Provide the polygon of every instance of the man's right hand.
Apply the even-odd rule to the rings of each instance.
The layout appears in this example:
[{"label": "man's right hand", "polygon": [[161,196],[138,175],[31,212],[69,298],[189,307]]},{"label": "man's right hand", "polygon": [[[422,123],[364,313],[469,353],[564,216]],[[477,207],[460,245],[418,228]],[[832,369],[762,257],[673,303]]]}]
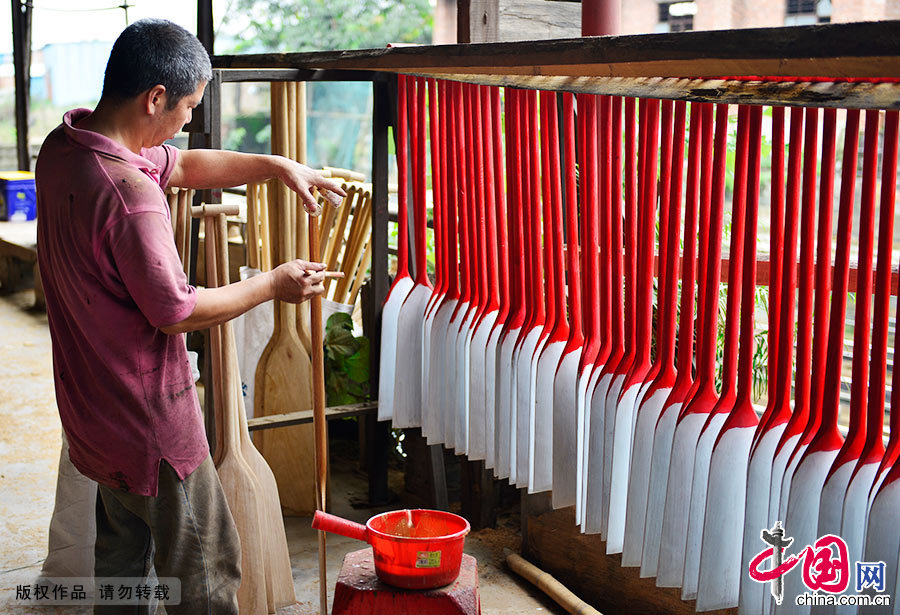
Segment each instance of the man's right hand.
[{"label": "man's right hand", "polygon": [[326,264],[322,263],[317,263],[298,259],[284,263],[271,271],[274,299],[291,303],[300,303],[325,292],[324,284]]}]

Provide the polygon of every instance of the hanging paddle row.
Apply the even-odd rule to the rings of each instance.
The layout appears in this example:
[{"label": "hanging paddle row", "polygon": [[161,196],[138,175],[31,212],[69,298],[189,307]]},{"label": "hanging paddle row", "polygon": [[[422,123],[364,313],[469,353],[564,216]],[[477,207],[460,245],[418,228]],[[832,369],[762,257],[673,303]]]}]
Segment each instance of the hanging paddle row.
[{"label": "hanging paddle row", "polygon": [[[884,562],[885,591],[896,598],[900,547],[900,416],[898,371],[888,371],[894,304],[893,256],[899,112],[724,104],[527,90],[400,75],[398,79],[397,151],[399,198],[399,267],[383,311],[379,417],[398,427],[420,427],[429,444],[442,444],[530,493],[551,492],[554,508],[573,506],[582,533],[600,534],[607,552],[663,587],[676,588],[701,611],[738,607],[741,613],[807,613],[793,598],[812,590],[800,564],[775,584],[751,579],[766,532],[794,539],[784,558],[830,534],[844,539],[851,576],[855,562]],[[428,218],[433,221],[433,243],[425,233]]]}]

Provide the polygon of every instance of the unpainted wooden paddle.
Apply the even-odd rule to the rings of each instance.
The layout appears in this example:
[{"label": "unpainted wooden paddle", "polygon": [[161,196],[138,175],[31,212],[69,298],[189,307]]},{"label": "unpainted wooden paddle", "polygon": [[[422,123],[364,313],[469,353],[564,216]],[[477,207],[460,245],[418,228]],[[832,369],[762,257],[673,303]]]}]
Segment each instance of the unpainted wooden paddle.
[{"label": "unpainted wooden paddle", "polygon": [[[274,613],[276,609],[296,603],[289,553],[275,477],[265,460],[253,444],[248,432],[246,412],[241,394],[237,413],[241,455],[253,473],[259,493],[260,526],[265,548],[264,554],[266,577],[267,601],[270,614]],[[228,261],[226,220],[224,215],[217,215],[216,220],[216,239],[218,282],[221,287],[230,283]],[[228,322],[221,326],[221,360],[229,364],[230,373],[239,374],[236,342],[232,323]]]},{"label": "unpainted wooden paddle", "polygon": [[414,144],[412,165],[414,193],[413,208],[413,224],[415,239],[415,286],[410,290],[399,311],[397,319],[396,365],[394,372],[393,424],[394,428],[405,428],[420,427],[422,419],[422,326],[426,304],[432,294],[433,288],[428,276],[426,261],[427,256],[426,233],[427,224],[426,195],[426,90],[424,78],[417,78],[413,117],[415,117],[413,139]]},{"label": "unpainted wooden paddle", "polygon": [[[867,407],[866,439],[858,460],[851,475],[843,498],[840,528],[835,532],[846,541],[850,561],[863,561],[866,520],[869,510],[869,493],[874,484],[879,466],[885,458],[885,449],[883,440],[888,330],[891,278],[891,260],[894,226],[895,189],[897,176],[898,112],[886,112],[885,119],[877,264],[874,283],[875,293],[870,368]],[[822,529],[821,512],[826,505],[824,488],[820,509],[820,534]],[[849,613],[853,609],[839,607],[836,612]]]},{"label": "unpainted wooden paddle", "polygon": [[[554,393],[558,367],[569,336],[569,320],[566,315],[565,281],[563,248],[564,234],[557,98],[556,93],[542,92],[540,96],[542,119],[542,134],[547,133],[547,139],[542,138],[542,169],[545,204],[549,203],[549,216],[545,216],[545,243],[551,246],[548,262],[553,274],[547,277],[552,283],[547,302],[548,321],[545,328],[546,338],[534,367],[534,418],[530,440],[529,492],[537,492],[539,484],[545,490],[553,475],[553,450],[558,443],[571,452],[577,429],[574,412],[563,415],[562,410],[554,412]],[[558,433],[565,438],[557,438]]]},{"label": "unpainted wooden paddle", "polygon": [[[601,237],[610,237],[613,216],[621,216],[621,147],[621,100],[587,95],[580,100],[579,107],[586,120],[579,123],[585,172],[581,190],[583,207],[581,278],[575,282],[582,285],[584,339],[579,352],[563,368],[575,370],[575,435],[576,441],[575,494],[576,521],[585,532],[586,497],[590,459],[591,407],[588,393],[593,391],[613,348],[610,331],[613,295],[611,288],[613,254],[610,242],[601,242]],[[615,187],[613,176],[619,177]],[[569,472],[564,480],[571,481]]]},{"label": "unpainted wooden paddle", "polygon": [[[735,160],[729,263],[720,395],[705,422],[695,446],[691,493],[688,514],[683,577],[682,582],[682,599],[695,599],[699,574],[699,565],[711,454],[724,422],[735,405],[738,361],[738,337],[740,326],[740,310],[742,294],[744,235],[750,145],[749,140],[749,106],[739,106],[738,111],[737,136]],[[714,229],[723,232],[720,225]]]},{"label": "unpainted wooden paddle", "polygon": [[[624,355],[626,310],[631,304],[625,298],[631,290],[631,286],[623,286],[623,280],[633,273],[631,266],[626,273],[625,260],[634,261],[633,249],[634,233],[632,227],[636,217],[635,116],[635,99],[629,98],[624,100],[625,162],[625,190],[623,196],[622,188],[621,129],[622,98],[614,98],[612,103],[611,170],[610,228],[611,236],[609,311],[610,323],[608,330],[608,354],[604,361],[595,361],[587,379],[580,373],[577,395],[581,395],[582,382],[585,390],[583,403],[586,424],[584,445],[586,458],[583,462],[582,510],[582,531],[586,533],[598,533],[602,530],[605,425],[606,401],[608,392],[615,376],[615,370]],[[585,348],[580,362],[585,362],[590,353],[588,346],[591,332],[589,294],[593,292],[589,283],[582,283],[585,288]],[[583,260],[584,269],[589,269],[587,261]]]},{"label": "unpainted wooden paddle", "polygon": [[[311,362],[297,334],[296,305],[274,301],[275,323],[273,335],[260,357],[255,378],[255,416],[265,416],[307,409],[312,406]],[[313,437],[311,426],[300,426],[260,431],[255,441],[276,477],[282,509],[290,514],[308,514],[315,510],[315,486],[306,470],[314,462]],[[285,262],[293,258],[295,253],[292,249],[294,230],[287,187],[279,182],[274,193],[278,215],[275,231],[279,262]],[[275,151],[284,151],[288,136],[284,112],[287,106],[287,89],[273,85],[273,135]]]},{"label": "unpainted wooden paddle", "polygon": [[[510,271],[507,210],[505,200],[505,187],[503,171],[503,144],[501,123],[500,88],[490,88],[490,113],[492,137],[489,141],[492,147],[492,165],[494,177],[495,237],[493,243],[498,265],[497,277],[498,281],[498,309],[485,346],[485,438],[486,442],[485,467],[489,469],[495,468],[497,461],[497,451],[496,440],[498,427],[497,418],[498,407],[496,396],[499,379],[498,368],[500,340],[511,309],[510,288]],[[507,143],[511,136],[506,134]]]},{"label": "unpainted wooden paddle", "polygon": [[[495,117],[491,103],[491,88],[479,85],[477,98],[480,110],[476,117],[482,121],[476,123],[481,146],[478,150],[478,168],[482,170],[483,201],[485,209],[484,240],[482,244],[481,257],[486,269],[483,304],[475,324],[470,348],[469,395],[470,414],[468,439],[470,460],[487,460],[488,444],[493,448],[493,426],[494,422],[493,391],[496,374],[496,351],[489,354],[487,346],[499,313],[500,303],[498,269],[497,222],[495,171],[496,148],[501,146],[494,139],[494,123],[499,121],[499,112]],[[493,376],[488,384],[488,373]]]},{"label": "unpainted wooden paddle", "polygon": [[407,126],[409,89],[411,78],[398,74],[397,160],[398,170],[398,255],[397,272],[382,309],[382,319],[380,361],[379,365],[378,420],[390,420],[393,416],[394,403],[393,399],[397,358],[397,330],[399,313],[405,299],[415,284],[408,270],[408,189],[409,159],[407,146],[408,140]]},{"label": "unpainted wooden paddle", "polygon": [[524,177],[522,165],[522,134],[519,127],[519,117],[521,113],[522,92],[513,88],[506,88],[504,98],[507,147],[507,178],[508,184],[507,217],[509,245],[508,253],[510,309],[498,342],[497,377],[495,400],[495,475],[501,479],[509,477],[511,440],[514,436],[512,429],[513,408],[512,391],[512,364],[515,345],[525,320],[526,266],[523,256],[525,252],[523,207]]},{"label": "unpainted wooden paddle", "polygon": [[[650,453],[644,525],[641,553],[641,577],[651,577],[656,575],[670,457],[675,426],[683,403],[688,397],[693,386],[692,364],[694,353],[694,303],[696,278],[697,230],[701,182],[700,177],[701,143],[705,129],[701,111],[705,107],[698,103],[692,103],[691,107],[685,204],[682,270],[682,284],[678,336],[677,375],[670,392],[664,401],[652,435],[652,449]],[[710,125],[712,119],[711,106],[707,106]]]},{"label": "unpainted wooden paddle", "polygon": [[[673,107],[663,102],[664,149],[663,158],[666,162],[661,185],[660,212],[668,211],[666,242],[660,248],[660,264],[657,338],[656,376],[644,394],[642,402],[637,409],[628,487],[627,511],[622,566],[640,566],[646,517],[654,433],[665,403],[676,381],[675,358],[676,313],[677,291],[679,276],[679,232],[681,228],[681,210],[686,111],[686,102],[678,101]],[[673,123],[670,129],[670,117]]]},{"label": "unpainted wooden paddle", "polygon": [[699,284],[701,291],[698,309],[701,313],[701,321],[698,326],[697,378],[692,395],[685,403],[676,424],[669,467],[658,564],[657,587],[680,587],[683,580],[685,548],[687,543],[688,521],[695,453],[701,432],[718,399],[715,387],[715,351],[721,267],[722,223],[724,211],[724,194],[728,105],[717,105],[712,154],[712,165],[709,189],[702,192],[699,229],[701,254],[705,254],[701,260]]},{"label": "unpainted wooden paddle", "polygon": [[[238,590],[238,604],[241,612],[253,615],[260,615],[270,612],[267,603],[266,562],[265,553],[267,537],[262,533],[263,514],[260,505],[262,494],[253,471],[243,457],[240,440],[240,379],[232,360],[222,360],[222,348],[230,349],[233,342],[233,329],[230,336],[224,330],[231,327],[229,322],[210,333],[215,342],[212,349],[218,357],[218,370],[213,369],[215,390],[221,397],[221,422],[217,424],[222,433],[221,450],[217,455],[218,461],[216,467],[241,543],[241,584]],[[227,243],[227,234],[217,238],[216,221],[212,216],[204,219],[207,280],[208,288],[218,287],[217,257],[217,243]]]},{"label": "unpainted wooden paddle", "polygon": [[[754,551],[759,542],[759,528],[772,526],[768,521],[768,500],[775,449],[790,417],[790,400],[786,387],[777,385],[783,379],[778,357],[785,339],[780,333],[781,298],[780,294],[783,265],[784,219],[784,107],[772,107],[772,152],[770,182],[770,245],[769,252],[770,274],[769,282],[767,346],[768,350],[767,381],[768,402],[755,433],[748,464],[745,512],[743,525],[741,570],[749,569],[749,562],[758,550]],[[767,587],[742,574],[740,578],[739,605],[742,614],[762,610]]]},{"label": "unpainted wooden paddle", "polygon": [[753,389],[754,322],[757,257],[756,247],[761,155],[762,106],[749,107],[749,149],[744,210],[743,263],[739,337],[740,343],[737,379],[737,398],[718,435],[711,453],[702,533],[697,590],[697,607],[698,611],[737,606],[741,572],[740,564],[747,475],[751,445],[759,421],[752,401]]}]

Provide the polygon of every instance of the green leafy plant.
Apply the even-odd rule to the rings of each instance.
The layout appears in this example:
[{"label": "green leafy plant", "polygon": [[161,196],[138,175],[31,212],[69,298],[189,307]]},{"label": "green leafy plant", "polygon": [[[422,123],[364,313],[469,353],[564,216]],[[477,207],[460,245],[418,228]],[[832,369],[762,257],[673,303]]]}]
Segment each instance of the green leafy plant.
[{"label": "green leafy plant", "polygon": [[325,378],[327,403],[331,406],[358,403],[369,398],[369,367],[370,347],[368,338],[353,336],[353,322],[349,314],[338,312],[327,319],[324,341]]}]

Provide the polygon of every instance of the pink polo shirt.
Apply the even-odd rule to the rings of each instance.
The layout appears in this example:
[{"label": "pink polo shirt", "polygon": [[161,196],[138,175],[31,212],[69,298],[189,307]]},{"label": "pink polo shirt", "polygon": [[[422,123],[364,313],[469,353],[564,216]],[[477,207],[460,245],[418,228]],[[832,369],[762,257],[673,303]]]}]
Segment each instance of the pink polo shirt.
[{"label": "pink polo shirt", "polygon": [[208,447],[183,335],[167,335],[159,329],[189,317],[196,304],[196,289],[189,285],[175,247],[169,209],[163,192],[175,163],[178,149],[167,145],[142,150],[140,157],[106,136],[77,128],[77,123],[91,111],[79,109],[66,113],[61,124],[45,140],[36,164],[39,261],[51,334],[57,405],[69,443],[71,461],[82,473],[100,483],[141,495],[156,495],[159,464],[164,458],[183,480],[208,456]]}]

